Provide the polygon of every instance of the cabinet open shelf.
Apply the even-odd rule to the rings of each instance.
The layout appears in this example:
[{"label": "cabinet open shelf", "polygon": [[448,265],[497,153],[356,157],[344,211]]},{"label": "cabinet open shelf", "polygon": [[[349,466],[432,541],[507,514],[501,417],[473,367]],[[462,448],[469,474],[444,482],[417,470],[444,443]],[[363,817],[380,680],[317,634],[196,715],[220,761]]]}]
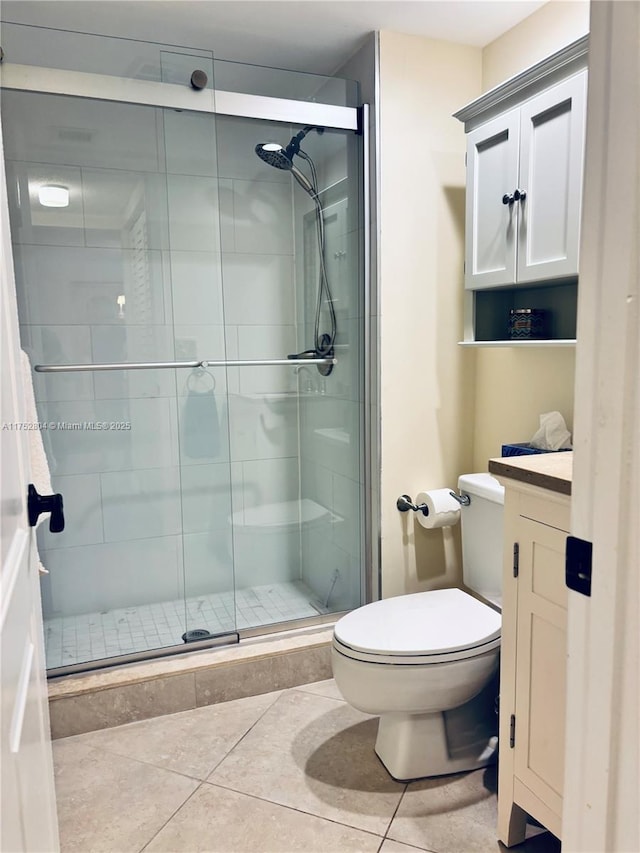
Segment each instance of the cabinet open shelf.
[{"label": "cabinet open shelf", "polygon": [[[485,346],[567,346],[575,344],[576,336],[577,290],[577,278],[524,287],[520,285],[467,292],[467,319],[464,345]],[[511,339],[508,332],[510,309],[535,308],[544,310],[546,319],[546,334],[544,339]]]}]

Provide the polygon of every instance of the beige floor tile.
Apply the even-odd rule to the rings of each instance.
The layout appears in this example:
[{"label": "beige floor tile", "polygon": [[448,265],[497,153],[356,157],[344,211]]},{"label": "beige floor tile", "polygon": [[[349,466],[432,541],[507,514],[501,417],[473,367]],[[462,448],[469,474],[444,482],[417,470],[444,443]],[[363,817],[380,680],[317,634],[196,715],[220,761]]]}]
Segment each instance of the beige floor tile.
[{"label": "beige floor tile", "polygon": [[276,692],[187,711],[77,736],[67,740],[121,755],[200,779],[205,779],[224,757],[278,697],[280,693]]},{"label": "beige floor tile", "polygon": [[414,853],[414,851],[423,851],[425,848],[419,848],[394,841],[388,838],[383,843],[380,849],[379,853]]},{"label": "beige floor tile", "polygon": [[343,697],[338,688],[333,678],[330,679],[308,684],[304,684],[294,688],[301,691],[336,699],[344,701]]},{"label": "beige floor tile", "polygon": [[378,721],[351,708],[346,703],[296,690],[283,694],[242,741],[221,763],[209,778],[214,783],[384,836],[404,789],[403,785],[392,780],[375,755],[373,750]]},{"label": "beige floor tile", "polygon": [[440,777],[409,784],[388,834],[389,838],[437,853],[490,853],[498,850],[497,829],[497,797],[485,788],[483,782],[484,770],[478,770],[471,773]]},{"label": "beige floor tile", "polygon": [[142,848],[196,789],[198,783],[183,776],[130,759],[96,750],[79,743],[61,740],[54,743],[54,758],[61,846],[62,853],[132,853]]},{"label": "beige floor tile", "polygon": [[376,853],[381,841],[380,837],[310,815],[209,784],[204,784],[176,814],[145,849],[145,853],[247,853],[292,853],[299,850],[308,853]]}]

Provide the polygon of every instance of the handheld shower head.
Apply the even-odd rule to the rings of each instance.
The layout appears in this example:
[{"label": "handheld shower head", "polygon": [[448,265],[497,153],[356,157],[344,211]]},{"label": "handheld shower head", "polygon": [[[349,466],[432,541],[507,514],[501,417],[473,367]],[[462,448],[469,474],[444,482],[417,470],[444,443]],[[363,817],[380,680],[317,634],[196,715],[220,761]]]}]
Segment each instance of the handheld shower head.
[{"label": "handheld shower head", "polygon": [[288,152],[289,146],[286,149],[278,143],[259,143],[255,148],[255,153],[267,164],[279,169],[290,171],[299,184],[312,198],[316,198],[316,192],[308,179],[294,164]]},{"label": "handheld shower head", "polygon": [[260,143],[255,146],[255,153],[265,162],[269,165],[282,170],[291,170],[293,164],[284,147],[277,143],[268,142],[270,143]]}]

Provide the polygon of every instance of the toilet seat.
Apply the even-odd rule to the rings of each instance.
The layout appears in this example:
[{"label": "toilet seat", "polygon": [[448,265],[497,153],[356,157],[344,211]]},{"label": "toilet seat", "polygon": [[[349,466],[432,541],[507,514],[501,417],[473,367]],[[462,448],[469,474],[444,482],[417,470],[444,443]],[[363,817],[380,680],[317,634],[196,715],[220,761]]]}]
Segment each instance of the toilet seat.
[{"label": "toilet seat", "polygon": [[336,652],[352,659],[380,664],[409,665],[433,665],[477,656],[498,648],[500,643],[501,615],[497,612],[460,589],[445,589],[399,596],[371,603],[344,616],[335,624],[333,645]]}]

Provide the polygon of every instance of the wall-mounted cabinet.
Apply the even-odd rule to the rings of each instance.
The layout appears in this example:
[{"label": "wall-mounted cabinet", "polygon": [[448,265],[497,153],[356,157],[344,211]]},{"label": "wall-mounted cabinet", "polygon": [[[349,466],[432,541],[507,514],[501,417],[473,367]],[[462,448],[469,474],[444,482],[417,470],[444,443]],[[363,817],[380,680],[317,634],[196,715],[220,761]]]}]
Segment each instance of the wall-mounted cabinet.
[{"label": "wall-mounted cabinet", "polygon": [[587,77],[587,41],[586,37],[480,97],[454,115],[464,122],[467,135],[467,174],[465,284],[467,303],[466,343],[542,343],[538,339],[512,341],[509,331],[509,313],[512,308],[537,308],[545,311],[545,343],[570,342],[575,336],[579,244],[584,155]]}]

